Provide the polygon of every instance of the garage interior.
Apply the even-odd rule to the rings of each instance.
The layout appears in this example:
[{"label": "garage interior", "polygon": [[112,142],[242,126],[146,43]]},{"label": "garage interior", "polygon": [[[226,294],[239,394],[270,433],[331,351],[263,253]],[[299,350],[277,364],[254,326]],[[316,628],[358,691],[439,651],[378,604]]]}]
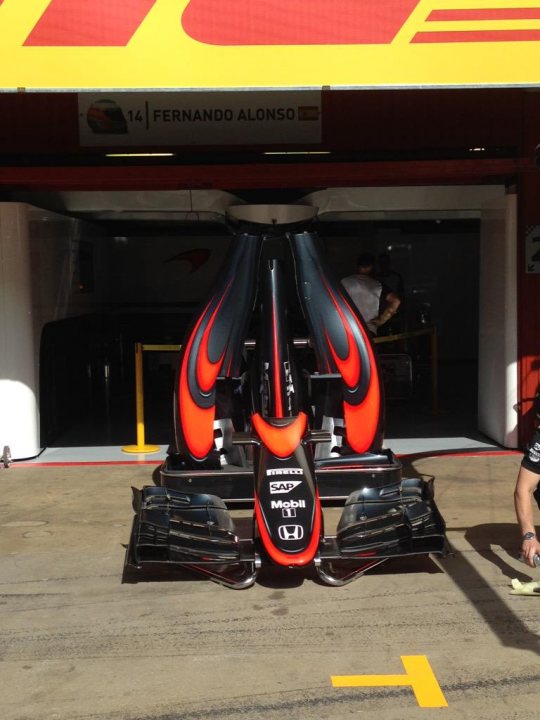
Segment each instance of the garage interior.
[{"label": "garage interior", "polygon": [[[375,188],[331,188],[314,192],[229,192],[220,191],[19,193],[11,199],[25,204],[30,212],[32,273],[40,285],[42,331],[39,343],[39,395],[41,448],[123,446],[133,441],[136,433],[134,343],[167,346],[171,349],[144,353],[144,421],[147,442],[166,446],[170,438],[173,387],[177,355],[172,349],[181,343],[190,318],[210,290],[234,236],[227,214],[229,206],[275,201],[317,206],[320,213],[310,226],[321,238],[331,270],[339,279],[350,273],[361,250],[388,257],[392,273],[401,280],[402,307],[394,320],[382,329],[377,340],[386,392],[386,437],[405,441],[417,438],[465,438],[457,445],[497,445],[478,430],[479,279],[481,208],[491,199],[505,195],[504,186]],[[433,366],[430,328],[434,327],[437,340],[437,359]],[[388,343],[384,336],[398,336]]]}]

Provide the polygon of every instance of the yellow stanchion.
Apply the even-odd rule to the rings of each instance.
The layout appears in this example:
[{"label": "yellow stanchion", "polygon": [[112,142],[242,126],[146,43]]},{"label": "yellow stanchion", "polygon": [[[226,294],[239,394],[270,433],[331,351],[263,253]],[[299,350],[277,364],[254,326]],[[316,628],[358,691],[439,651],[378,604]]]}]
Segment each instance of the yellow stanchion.
[{"label": "yellow stanchion", "polygon": [[143,343],[135,343],[135,378],[137,441],[136,445],[129,445],[122,447],[122,451],[129,453],[154,453],[160,450],[159,445],[145,444],[144,409],[143,386],[143,360]]}]

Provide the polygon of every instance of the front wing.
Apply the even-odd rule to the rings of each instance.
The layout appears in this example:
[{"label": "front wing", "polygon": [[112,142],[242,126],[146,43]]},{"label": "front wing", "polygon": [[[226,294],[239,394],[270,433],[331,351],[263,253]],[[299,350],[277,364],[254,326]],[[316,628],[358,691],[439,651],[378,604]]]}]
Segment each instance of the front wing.
[{"label": "front wing", "polygon": [[[367,462],[361,470],[348,468],[343,462],[339,468],[320,467],[316,472],[321,488],[321,500],[327,500],[326,506],[335,505],[341,498],[341,515],[334,534],[321,534],[318,550],[313,565],[319,577],[327,584],[342,585],[388,559],[413,555],[446,554],[448,550],[444,522],[433,499],[433,482],[417,478],[402,479],[398,462],[394,467],[390,458],[385,468]],[[217,487],[223,491],[224,476],[215,480],[206,472],[205,484],[207,492],[200,491],[192,473],[176,472],[177,485],[188,485],[189,489],[166,486],[150,486],[134,491],[135,517],[126,559],[126,565],[137,568],[156,563],[180,566],[205,574],[226,585],[236,588],[247,587],[253,583],[262,564],[270,562],[259,539],[255,522],[251,523],[251,531],[247,537],[244,528],[238,528],[233,515],[233,507],[249,503],[251,499],[247,491],[225,499],[214,493]],[[353,481],[356,488],[343,497],[344,490],[349,490]]]}]

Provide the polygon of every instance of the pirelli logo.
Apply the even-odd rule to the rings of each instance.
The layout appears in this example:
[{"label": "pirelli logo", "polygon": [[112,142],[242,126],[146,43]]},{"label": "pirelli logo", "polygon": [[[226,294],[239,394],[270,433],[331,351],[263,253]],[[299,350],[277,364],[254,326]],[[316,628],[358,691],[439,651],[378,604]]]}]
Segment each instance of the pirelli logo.
[{"label": "pirelli logo", "polygon": [[[178,12],[178,30],[201,42],[216,45],[249,45],[362,44],[391,43],[418,4],[417,0],[365,0],[361,3],[351,0],[333,0],[329,2],[297,0],[273,0],[273,18],[261,11],[265,0],[191,0],[187,4],[178,0],[169,0],[169,4],[176,4]],[[126,46],[159,0],[109,0],[105,2],[81,0],[51,0],[23,43],[26,47]],[[540,41],[540,7],[516,7],[510,2],[507,7],[475,7],[480,3],[472,3],[470,8],[453,8],[451,1],[447,6],[431,10],[425,2],[426,14],[420,29],[409,41],[414,43]]]},{"label": "pirelli logo", "polygon": [[[197,89],[345,86],[349,87],[540,84],[540,3],[495,0],[331,0],[214,0],[7,0],[0,0],[0,88],[36,88]],[[499,60],[504,45],[504,64]]]}]

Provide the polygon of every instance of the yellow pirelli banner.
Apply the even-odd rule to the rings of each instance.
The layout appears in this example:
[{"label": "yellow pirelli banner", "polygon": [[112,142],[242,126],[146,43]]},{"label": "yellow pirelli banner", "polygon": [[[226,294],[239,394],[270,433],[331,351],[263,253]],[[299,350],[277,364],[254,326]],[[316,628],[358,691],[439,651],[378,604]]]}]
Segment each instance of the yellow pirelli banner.
[{"label": "yellow pirelli banner", "polygon": [[343,88],[509,86],[535,86],[540,84],[540,0],[294,0],[0,0],[0,90],[96,90],[274,88],[319,88],[327,86]]}]

